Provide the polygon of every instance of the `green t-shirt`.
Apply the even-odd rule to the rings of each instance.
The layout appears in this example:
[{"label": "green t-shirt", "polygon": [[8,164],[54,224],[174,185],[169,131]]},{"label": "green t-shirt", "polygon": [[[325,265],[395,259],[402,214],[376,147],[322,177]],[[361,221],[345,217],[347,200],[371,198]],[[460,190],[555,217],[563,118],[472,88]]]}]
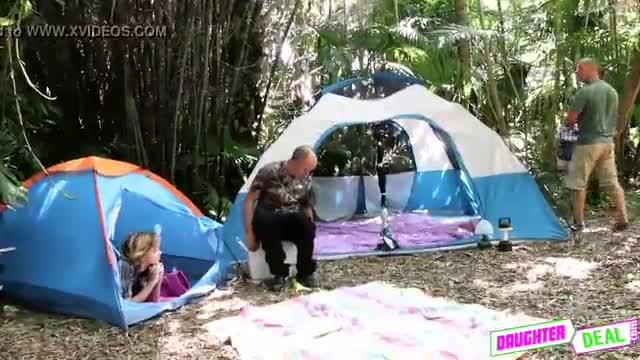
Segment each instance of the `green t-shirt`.
[{"label": "green t-shirt", "polygon": [[605,81],[601,80],[597,80],[588,84],[577,93],[571,111],[579,113],[578,118],[579,133],[577,143],[583,145],[601,143],[613,143],[613,138],[616,132],[618,100],[618,95],[615,89]]}]

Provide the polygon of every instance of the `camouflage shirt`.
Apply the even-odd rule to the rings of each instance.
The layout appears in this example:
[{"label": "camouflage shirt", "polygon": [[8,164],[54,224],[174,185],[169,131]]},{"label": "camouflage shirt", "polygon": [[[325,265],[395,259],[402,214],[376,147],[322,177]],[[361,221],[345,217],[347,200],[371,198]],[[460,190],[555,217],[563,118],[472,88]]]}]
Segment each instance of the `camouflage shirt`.
[{"label": "camouflage shirt", "polygon": [[287,161],[280,161],[267,164],[261,168],[253,181],[249,191],[260,191],[260,195],[257,204],[280,211],[297,211],[303,208],[312,208],[314,204],[314,195],[311,186],[311,176],[301,180],[289,175],[286,166]]}]

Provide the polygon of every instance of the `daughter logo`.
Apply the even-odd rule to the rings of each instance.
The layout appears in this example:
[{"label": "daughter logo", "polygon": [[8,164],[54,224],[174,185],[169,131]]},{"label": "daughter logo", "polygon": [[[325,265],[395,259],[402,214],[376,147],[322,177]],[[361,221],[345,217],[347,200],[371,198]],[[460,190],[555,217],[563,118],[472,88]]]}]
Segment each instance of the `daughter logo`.
[{"label": "daughter logo", "polygon": [[548,322],[507,329],[491,332],[490,336],[491,342],[491,356],[496,356],[525,351],[529,350],[561,345],[570,343],[575,332],[574,328],[570,320],[557,320]]}]

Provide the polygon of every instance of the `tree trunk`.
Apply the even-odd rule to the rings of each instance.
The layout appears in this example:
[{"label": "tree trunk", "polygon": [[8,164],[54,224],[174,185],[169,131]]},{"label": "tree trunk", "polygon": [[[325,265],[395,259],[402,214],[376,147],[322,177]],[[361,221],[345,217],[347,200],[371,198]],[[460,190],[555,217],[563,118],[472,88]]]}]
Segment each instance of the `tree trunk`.
[{"label": "tree trunk", "polygon": [[608,3],[609,7],[610,29],[610,33],[612,46],[614,50],[615,60],[614,64],[619,67],[619,51],[617,25],[617,21],[616,6],[617,0],[609,0]]},{"label": "tree trunk", "polygon": [[616,141],[617,153],[617,158],[620,164],[623,160],[624,148],[629,126],[630,113],[634,105],[635,100],[640,90],[640,49],[636,49],[632,57],[630,73],[624,85],[623,95],[619,103],[617,122],[617,137]]},{"label": "tree trunk", "polygon": [[[457,46],[458,55],[462,71],[462,80],[461,88],[464,88],[465,85],[469,83],[471,75],[471,53],[469,39],[462,39],[458,41]],[[469,25],[469,8],[467,0],[455,0],[454,3],[455,17],[455,21],[457,25],[468,27]]]},{"label": "tree trunk", "polygon": [[266,106],[268,102],[268,97],[270,93],[272,82],[279,63],[280,62],[280,58],[284,44],[290,32],[291,27],[298,11],[298,9],[301,4],[301,0],[296,0],[292,9],[283,34],[279,42],[275,58],[273,60],[266,86],[264,95],[261,102],[260,107],[258,114],[256,132],[260,135],[264,113]]},{"label": "tree trunk", "polygon": [[[566,50],[564,44],[564,34],[562,28],[563,15],[560,1],[557,2],[554,17],[555,66],[553,91],[551,96],[551,101],[550,105],[551,111],[545,112],[542,117],[543,121],[543,127],[542,132],[547,139],[555,139],[556,135],[556,127],[555,116],[559,113],[561,106],[561,99],[562,95],[565,91],[564,83],[562,79],[565,72],[565,62]],[[543,148],[543,158],[546,164],[556,164],[556,141],[548,141]],[[560,120],[565,122],[565,119]]]},{"label": "tree trunk", "polygon": [[211,29],[212,25],[212,19],[214,10],[213,5],[213,0],[204,0],[203,10],[205,18],[203,30],[206,35],[204,40],[203,59],[204,59],[202,81],[200,91],[197,98],[195,125],[194,134],[195,132],[195,141],[193,153],[192,176],[192,186],[195,189],[199,183],[199,179],[201,159],[201,152],[200,145],[203,139],[207,142],[207,134],[202,132],[202,125],[206,120],[207,116],[207,109],[209,90],[210,73],[209,71],[211,54],[210,47],[211,40],[213,33]]},{"label": "tree trunk", "polygon": [[[487,44],[487,51],[485,55],[487,70],[487,90],[489,97],[489,103],[494,116],[497,127],[497,130],[500,135],[506,135],[508,131],[508,127],[505,121],[504,116],[503,106],[498,94],[497,85],[495,78],[493,58],[493,39],[484,42]],[[482,1],[478,0],[478,12],[481,28],[485,30],[484,13],[482,6]]]},{"label": "tree trunk", "polygon": [[189,51],[194,35],[193,36],[194,17],[191,17],[186,33],[184,36],[184,45],[178,66],[178,80],[177,97],[174,109],[174,113],[171,130],[171,150],[170,155],[169,178],[170,182],[175,183],[175,173],[179,143],[178,131],[181,127],[180,121],[182,118],[181,112],[182,108],[182,100],[184,85],[187,69],[187,58],[191,51]]},{"label": "tree trunk", "polygon": [[125,111],[127,122],[130,126],[134,138],[137,161],[140,164],[144,167],[148,167],[148,160],[144,144],[136,103],[132,86],[130,66],[131,66],[130,55],[129,51],[125,50],[128,52],[124,56],[123,66],[124,74],[124,82],[123,80],[124,89]]},{"label": "tree trunk", "polygon": [[[224,113],[224,117],[219,120],[218,129],[218,157],[217,186],[219,190],[222,190],[225,182],[225,169],[226,165],[225,158],[225,135],[227,132],[228,123],[234,114],[234,110],[232,106],[235,103],[230,99],[234,99],[239,83],[240,71],[244,64],[245,58],[247,51],[247,40],[252,27],[252,22],[260,11],[263,5],[263,0],[254,0],[246,7],[244,27],[240,43],[240,49],[237,62],[234,69],[232,77],[231,85],[229,89],[228,96],[229,101]],[[218,199],[217,210],[217,215],[219,221],[223,211],[223,199],[221,195]]]}]

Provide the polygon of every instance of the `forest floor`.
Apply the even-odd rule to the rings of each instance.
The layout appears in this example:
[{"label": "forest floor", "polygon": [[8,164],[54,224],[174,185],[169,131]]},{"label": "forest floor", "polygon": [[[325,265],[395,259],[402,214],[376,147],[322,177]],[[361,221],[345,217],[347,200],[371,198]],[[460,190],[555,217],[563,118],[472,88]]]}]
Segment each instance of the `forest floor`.
[{"label": "forest floor", "polygon": [[[397,286],[421,288],[433,296],[444,296],[462,303],[475,303],[497,310],[521,311],[531,316],[546,318],[560,317],[572,320],[576,326],[585,324],[596,325],[640,315],[640,231],[640,225],[633,225],[625,232],[614,234],[609,230],[611,220],[601,213],[591,215],[583,241],[572,248],[566,243],[530,245],[508,253],[475,250],[433,253],[404,257],[368,258],[321,263],[320,276],[325,289],[385,280]],[[0,316],[0,347],[3,359],[136,359],[236,359],[232,348],[214,345],[204,326],[208,322],[238,313],[242,306],[273,303],[294,295],[290,293],[272,294],[246,282],[229,283],[227,292],[220,292],[198,302],[133,328],[128,335],[115,328],[93,321],[38,314],[18,309]],[[567,346],[528,353],[522,359],[571,359],[576,357]],[[584,359],[640,359],[640,346],[635,346],[617,352],[603,353]]]}]

